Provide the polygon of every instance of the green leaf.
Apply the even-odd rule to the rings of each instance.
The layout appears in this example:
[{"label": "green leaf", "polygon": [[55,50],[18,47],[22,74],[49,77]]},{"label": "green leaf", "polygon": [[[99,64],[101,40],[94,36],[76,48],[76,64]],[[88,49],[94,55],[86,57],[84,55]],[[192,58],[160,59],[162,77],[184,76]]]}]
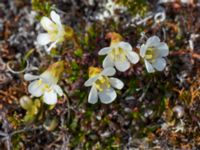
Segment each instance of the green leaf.
[{"label": "green leaf", "polygon": [[74,54],[78,57],[82,57],[83,53],[82,49],[78,48],[80,49],[76,49],[74,52]]},{"label": "green leaf", "polygon": [[35,118],[36,117],[27,113],[24,118],[23,117],[24,122],[30,122],[34,120]]},{"label": "green leaf", "polygon": [[35,115],[38,114],[39,110],[38,109],[34,104],[30,109],[27,110],[27,113],[31,115]]},{"label": "green leaf", "polygon": [[31,97],[26,96],[22,96],[20,99],[20,104],[23,109],[28,110],[32,107],[33,103],[33,101],[29,98]]},{"label": "green leaf", "polygon": [[43,125],[46,130],[51,131],[55,130],[58,125],[58,120],[55,118],[54,118],[51,120],[47,119]]}]

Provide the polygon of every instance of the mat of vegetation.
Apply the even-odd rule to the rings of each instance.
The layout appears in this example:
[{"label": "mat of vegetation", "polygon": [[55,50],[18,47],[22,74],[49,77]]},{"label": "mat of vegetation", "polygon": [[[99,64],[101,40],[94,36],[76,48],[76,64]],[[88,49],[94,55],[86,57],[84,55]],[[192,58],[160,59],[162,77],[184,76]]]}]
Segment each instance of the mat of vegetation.
[{"label": "mat of vegetation", "polygon": [[[0,150],[19,150],[23,149],[38,150],[42,149],[47,150],[83,149],[94,150],[103,149],[107,150],[116,149],[200,149],[200,24],[200,2],[193,0],[158,0],[71,0],[0,0],[0,7]],[[124,40],[132,45],[135,52],[139,52],[139,47],[147,38],[156,35],[170,47],[166,67],[162,72],[148,73],[142,60],[132,66],[125,72],[117,72],[115,76],[124,82],[123,90],[117,91],[117,99],[109,104],[104,104],[99,101],[95,104],[88,103],[88,96],[90,89],[83,85],[88,78],[88,67],[101,67],[104,56],[98,55],[100,49],[109,46],[111,40],[105,37],[110,32],[120,33]],[[60,60],[65,61],[65,68],[59,83],[65,95],[59,98],[56,105],[46,105],[39,98],[31,97],[28,90],[29,82],[24,79],[24,73],[41,74],[52,64]],[[73,37],[71,36],[49,54],[45,51],[45,47],[38,44],[36,40],[39,33],[45,32],[41,26],[40,21],[43,16],[49,16],[52,9],[60,15],[62,23],[66,25],[69,33],[73,33]],[[28,107],[21,103],[23,101],[29,101]]]}]

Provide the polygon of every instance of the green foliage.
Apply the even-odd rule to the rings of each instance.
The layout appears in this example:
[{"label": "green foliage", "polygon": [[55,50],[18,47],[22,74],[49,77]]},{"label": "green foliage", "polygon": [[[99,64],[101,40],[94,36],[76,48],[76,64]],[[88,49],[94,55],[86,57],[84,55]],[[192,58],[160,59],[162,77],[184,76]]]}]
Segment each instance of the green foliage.
[{"label": "green foliage", "polygon": [[75,118],[71,121],[73,122],[70,124],[70,129],[73,129],[71,130],[76,131],[76,129],[78,125],[78,120],[79,119]]},{"label": "green foliage", "polygon": [[82,57],[83,53],[83,50],[79,48],[80,49],[76,49],[74,52],[75,56],[80,57]]},{"label": "green foliage", "polygon": [[28,96],[24,96],[20,98],[20,104],[22,108],[26,110],[26,114],[24,118],[25,123],[26,122],[30,122],[34,120],[36,116],[39,112],[40,111],[41,103],[39,99],[34,100],[34,101],[30,98]]},{"label": "green foliage", "polygon": [[58,121],[56,117],[52,118],[54,119],[48,118],[47,118],[43,125],[45,129],[49,131],[53,131],[55,128],[56,130],[56,128],[58,125]]},{"label": "green foliage", "polygon": [[13,115],[8,117],[9,122],[11,123],[13,127],[17,128],[18,127],[22,124],[22,119],[21,121],[19,114],[18,116],[17,112],[13,112],[15,113]]},{"label": "green foliage", "polygon": [[40,16],[45,16],[49,14],[52,8],[51,0],[33,0],[31,1],[32,7],[32,9],[36,11],[42,15]]},{"label": "green foliage", "polygon": [[80,72],[79,67],[79,66],[77,62],[73,61],[72,63],[71,61],[71,66],[72,70],[70,78],[69,78],[71,82],[73,82],[77,80],[79,75],[79,70]]},{"label": "green foliage", "polygon": [[97,28],[96,24],[94,24],[92,25],[87,28],[87,32],[84,36],[82,40],[79,42],[81,42],[81,46],[82,45],[91,52],[95,49],[95,41],[96,43],[95,39],[97,38],[98,32],[96,28]]},{"label": "green foliage", "polygon": [[24,144],[20,141],[23,141],[25,138],[26,137],[22,134],[16,134],[12,137],[12,141],[13,145],[14,145],[13,150],[20,150],[25,149]]},{"label": "green foliage", "polygon": [[129,83],[129,87],[127,91],[126,91],[128,95],[129,93],[129,95],[135,92],[137,87],[136,83],[136,79],[131,79]]},{"label": "green foliage", "polygon": [[148,5],[146,0],[118,0],[117,3],[122,5],[126,6],[133,16],[134,15],[139,14],[143,16],[145,15],[145,14],[148,10]]}]

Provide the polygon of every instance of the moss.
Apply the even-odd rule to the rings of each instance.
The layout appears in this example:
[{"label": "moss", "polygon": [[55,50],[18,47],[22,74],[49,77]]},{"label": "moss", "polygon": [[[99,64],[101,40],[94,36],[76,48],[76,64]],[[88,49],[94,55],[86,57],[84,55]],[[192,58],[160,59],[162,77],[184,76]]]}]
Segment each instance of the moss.
[{"label": "moss", "polygon": [[137,14],[141,14],[139,15],[144,16],[148,10],[149,9],[148,6],[147,0],[117,0],[117,3],[122,5],[126,6],[131,14],[135,16]]},{"label": "moss", "polygon": [[39,19],[42,17],[40,16],[48,16],[49,15],[51,10],[52,10],[52,7],[51,0],[31,0],[32,8],[33,10],[37,11],[40,15],[36,17]]}]

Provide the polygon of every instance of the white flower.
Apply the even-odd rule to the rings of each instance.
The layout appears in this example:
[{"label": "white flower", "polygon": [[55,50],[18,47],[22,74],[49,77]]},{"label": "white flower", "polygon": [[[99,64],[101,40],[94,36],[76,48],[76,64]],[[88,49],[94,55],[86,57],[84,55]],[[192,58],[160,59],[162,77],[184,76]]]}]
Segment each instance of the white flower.
[{"label": "white flower", "polygon": [[89,72],[89,76],[90,78],[86,81],[84,85],[88,87],[88,86],[92,86],[92,87],[89,94],[88,101],[89,103],[93,104],[97,103],[99,97],[101,102],[105,104],[111,103],[112,102],[116,99],[117,95],[114,89],[114,88],[118,89],[122,89],[124,85],[122,81],[116,78],[110,77],[108,76],[113,76],[116,72],[114,68],[110,67],[111,68],[106,68],[102,70],[102,69],[94,67],[90,67]]},{"label": "white flower", "polygon": [[155,72],[155,70],[162,71],[166,66],[166,60],[162,57],[166,57],[169,53],[169,49],[166,43],[162,42],[160,42],[160,39],[156,36],[152,36],[147,40],[146,44],[143,44],[140,49],[140,54],[142,58],[144,58],[145,65],[148,72],[151,73]]},{"label": "white flower", "polygon": [[59,77],[59,76],[62,71],[63,70],[61,70],[63,66],[62,62],[57,62],[49,67],[45,72],[38,76],[29,74],[28,73],[24,75],[25,80],[29,81],[33,81],[29,84],[28,89],[29,93],[31,93],[31,95],[35,97],[39,97],[43,96],[43,99],[45,103],[51,105],[56,104],[57,100],[57,95],[62,96],[63,96],[63,92],[60,86],[58,85],[57,84]]},{"label": "white flower", "polygon": [[41,45],[46,45],[50,43],[51,43],[47,50],[48,54],[52,48],[57,46],[56,45],[56,44],[63,41],[64,40],[65,32],[64,28],[61,22],[60,17],[55,11],[51,11],[50,16],[51,16],[51,20],[47,17],[42,17],[41,22],[42,27],[48,32],[46,33],[40,33],[37,38],[37,42]]},{"label": "white flower", "polygon": [[139,60],[139,57],[137,53],[133,51],[132,52],[132,47],[129,43],[121,41],[121,38],[119,34],[115,33],[110,33],[110,35],[108,34],[111,39],[111,42],[110,47],[106,47],[102,49],[99,51],[99,55],[107,55],[104,60],[103,62],[103,66],[104,68],[109,67],[113,67],[115,66],[117,70],[123,72],[129,69],[130,67],[130,63],[136,64]]}]

